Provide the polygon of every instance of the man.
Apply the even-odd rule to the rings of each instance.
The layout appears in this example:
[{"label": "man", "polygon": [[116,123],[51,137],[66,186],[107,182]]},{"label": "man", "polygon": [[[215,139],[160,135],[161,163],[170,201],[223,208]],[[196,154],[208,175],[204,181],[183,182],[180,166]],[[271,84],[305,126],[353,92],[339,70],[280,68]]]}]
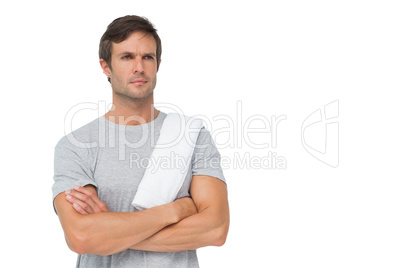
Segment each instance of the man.
[{"label": "man", "polygon": [[79,254],[76,267],[199,267],[195,249],[206,246],[221,246],[225,242],[229,226],[229,212],[225,180],[220,165],[220,156],[208,131],[204,127],[200,131],[186,178],[174,202],[138,211],[131,204],[146,169],[141,160],[148,159],[159,136],[162,124],[167,115],[154,108],[153,92],[156,84],[157,73],[161,60],[161,42],[153,26],[147,19],[136,16],[126,16],[114,20],[108,27],[101,39],[99,48],[100,64],[112,87],[113,99],[113,108],[104,115],[62,138],[55,147],[55,167],[53,191],[54,205],[64,231],[66,241],[70,249]]}]

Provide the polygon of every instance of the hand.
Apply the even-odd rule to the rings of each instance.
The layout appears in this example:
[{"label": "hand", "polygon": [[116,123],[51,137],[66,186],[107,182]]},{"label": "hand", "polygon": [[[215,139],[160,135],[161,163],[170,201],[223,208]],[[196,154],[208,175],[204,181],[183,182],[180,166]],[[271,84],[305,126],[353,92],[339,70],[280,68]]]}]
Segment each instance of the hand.
[{"label": "hand", "polygon": [[73,190],[69,190],[65,192],[66,200],[72,204],[74,209],[79,213],[83,215],[87,215],[89,214],[101,212],[110,212],[106,204],[99,199],[95,191],[96,190],[92,191],[81,186],[75,186]]}]

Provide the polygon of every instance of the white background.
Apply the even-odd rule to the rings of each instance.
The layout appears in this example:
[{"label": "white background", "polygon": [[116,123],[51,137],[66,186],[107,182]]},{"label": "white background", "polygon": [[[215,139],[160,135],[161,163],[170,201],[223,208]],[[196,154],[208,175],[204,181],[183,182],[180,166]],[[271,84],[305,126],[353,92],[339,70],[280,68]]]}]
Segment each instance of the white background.
[{"label": "white background", "polygon": [[[0,4],[1,50],[1,162],[2,180],[0,236],[2,263],[10,261],[7,267],[74,267],[76,255],[67,248],[57,216],[53,212],[51,194],[54,146],[65,133],[64,119],[70,108],[80,103],[111,102],[111,89],[98,64],[98,41],[112,19],[128,14],[146,16],[155,24],[163,43],[162,65],[159,72],[154,101],[173,103],[189,115],[202,114],[210,118],[220,114],[235,117],[238,100],[242,102],[242,112],[245,119],[259,114],[266,117],[286,115],[287,119],[279,123],[276,148],[254,149],[244,143],[220,149],[221,155],[231,158],[235,153],[264,156],[268,150],[286,158],[286,169],[229,168],[224,170],[228,185],[231,211],[231,228],[226,244],[219,248],[211,247],[198,250],[201,267],[401,267],[402,234],[401,205],[401,108],[400,99],[402,62],[401,7],[398,1],[263,1],[199,1],[132,1],[65,1],[17,1]],[[312,112],[335,100],[339,100],[339,166],[334,168],[317,160],[305,150],[301,142],[301,124]],[[98,116],[93,110],[77,114],[72,128],[81,126]],[[270,133],[253,136],[255,143],[270,141]]]}]

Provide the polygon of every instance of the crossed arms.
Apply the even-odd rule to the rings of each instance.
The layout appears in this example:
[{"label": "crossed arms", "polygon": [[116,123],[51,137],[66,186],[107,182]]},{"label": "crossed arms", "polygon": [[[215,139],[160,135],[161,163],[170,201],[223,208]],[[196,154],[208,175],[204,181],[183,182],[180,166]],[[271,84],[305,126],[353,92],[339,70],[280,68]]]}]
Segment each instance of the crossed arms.
[{"label": "crossed arms", "polygon": [[55,207],[65,234],[66,241],[71,250],[79,254],[85,254],[110,255],[128,249],[167,252],[190,250],[212,245],[219,246],[224,245],[229,227],[229,211],[226,186],[224,182],[212,177],[203,175],[193,175],[190,191],[191,197],[181,198],[171,203],[136,212],[110,212],[104,203],[98,199],[95,188],[90,185],[80,187],[75,191],[71,191],[67,194],[60,193],[55,199]]}]

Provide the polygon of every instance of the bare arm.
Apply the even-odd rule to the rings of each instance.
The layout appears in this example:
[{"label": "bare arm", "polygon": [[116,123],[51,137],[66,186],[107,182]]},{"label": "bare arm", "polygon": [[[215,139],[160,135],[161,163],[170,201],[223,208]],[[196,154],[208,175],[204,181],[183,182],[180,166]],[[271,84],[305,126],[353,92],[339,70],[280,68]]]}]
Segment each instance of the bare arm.
[{"label": "bare arm", "polygon": [[138,243],[134,244],[129,248],[139,250],[167,252],[171,252],[195,249],[206,246],[220,246],[224,244],[227,236],[229,225],[229,209],[227,195],[227,191],[225,183],[213,177],[200,175],[193,176],[191,187],[191,196],[197,208],[198,213],[184,219],[177,223],[167,227],[152,236]]},{"label": "bare arm", "polygon": [[[66,241],[70,249],[80,254],[87,254],[110,255],[125,250],[131,246],[151,236],[165,227],[169,225],[177,222],[195,213],[196,211],[193,202],[190,198],[182,198],[172,203],[137,212],[129,212],[125,213],[119,212],[109,212],[95,213],[88,215],[82,215],[76,211],[73,207],[66,199],[65,194],[59,194],[55,199],[55,207],[65,234]],[[96,193],[94,186],[86,186],[86,188]]]}]

